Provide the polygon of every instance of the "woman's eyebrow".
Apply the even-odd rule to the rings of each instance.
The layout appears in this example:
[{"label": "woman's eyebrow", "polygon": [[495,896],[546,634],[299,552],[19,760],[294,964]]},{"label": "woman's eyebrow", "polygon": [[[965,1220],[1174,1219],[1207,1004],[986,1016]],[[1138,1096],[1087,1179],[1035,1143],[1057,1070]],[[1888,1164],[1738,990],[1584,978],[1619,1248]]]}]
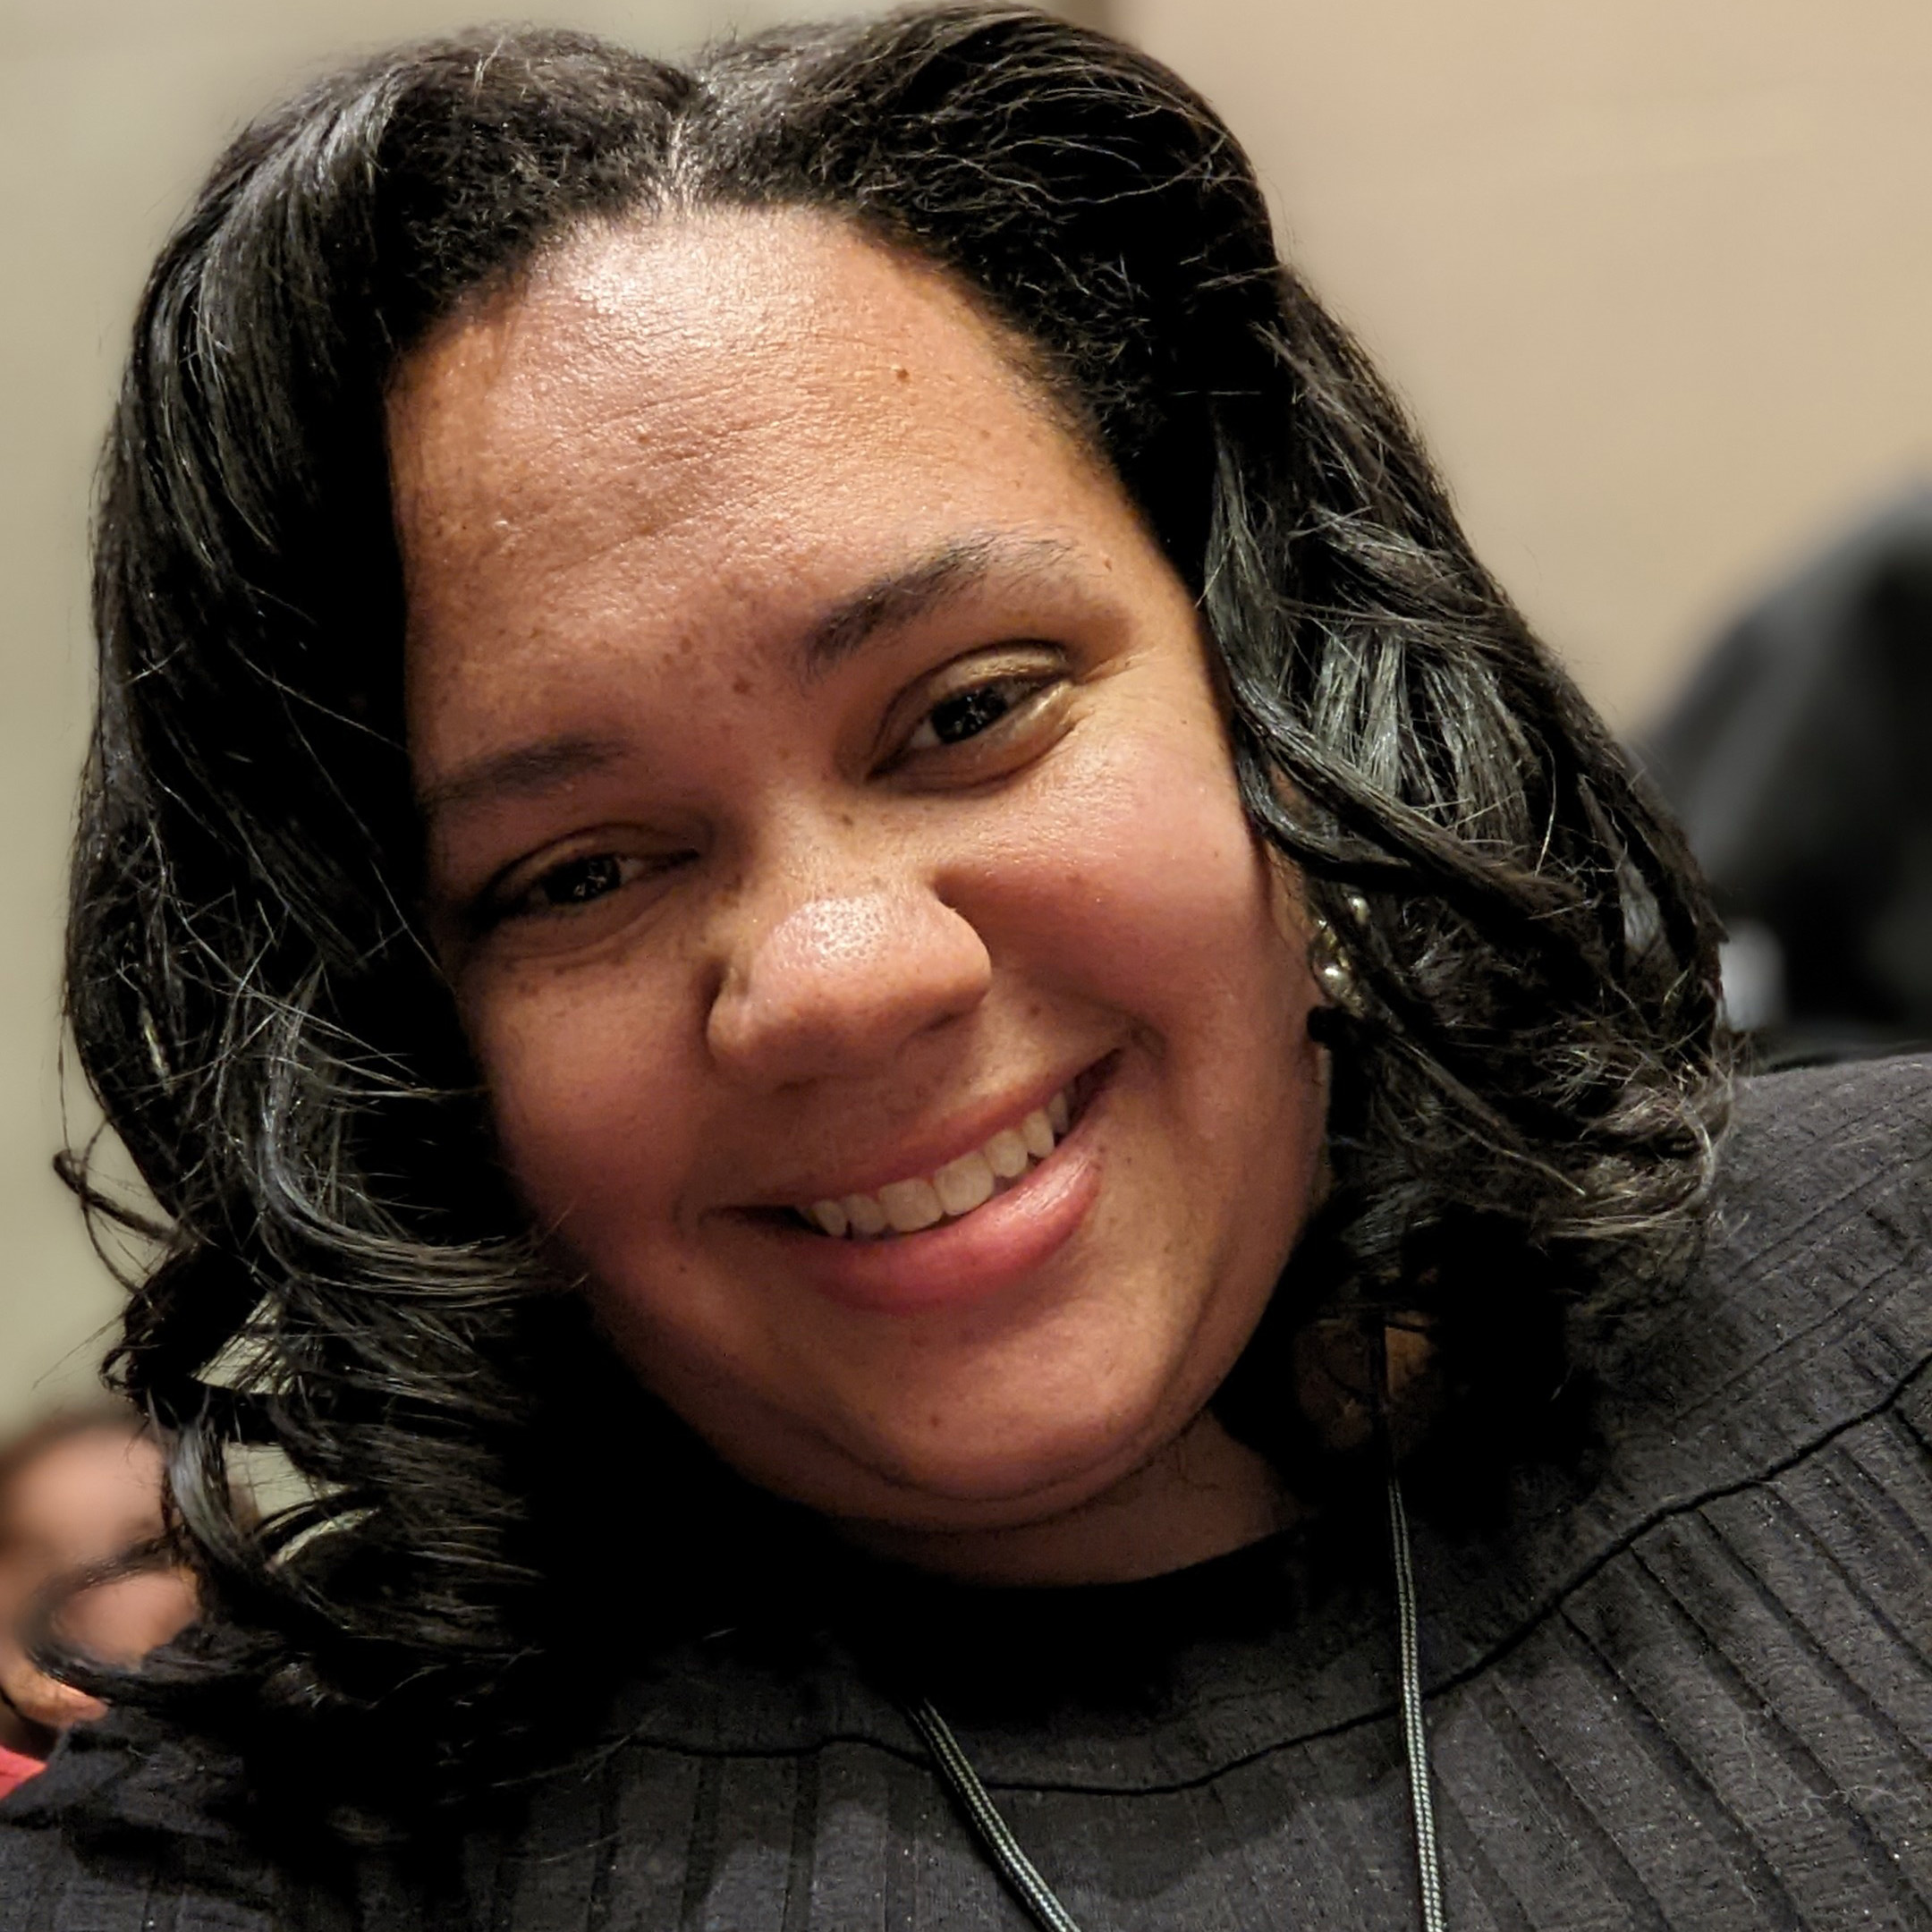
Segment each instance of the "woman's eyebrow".
[{"label": "woman's eyebrow", "polygon": [[798,649],[801,681],[809,685],[850,657],[877,633],[902,626],[960,597],[997,572],[1031,572],[1072,555],[1075,547],[1058,539],[1002,534],[951,540],[909,564],[883,574],[839,601],[808,631]]},{"label": "woman's eyebrow", "polygon": [[426,820],[491,797],[544,792],[565,780],[602,769],[621,757],[625,748],[619,738],[568,734],[492,753],[460,766],[449,775],[424,787],[419,806]]},{"label": "woman's eyebrow", "polygon": [[[901,626],[963,595],[992,575],[1031,572],[1074,554],[1075,547],[1060,539],[1000,534],[952,540],[906,564],[882,574],[840,600],[809,627],[797,648],[801,676],[809,685],[880,633]],[[497,796],[541,793],[567,780],[603,769],[624,754],[626,745],[615,736],[575,733],[487,753],[422,788],[419,806],[426,820]]]}]

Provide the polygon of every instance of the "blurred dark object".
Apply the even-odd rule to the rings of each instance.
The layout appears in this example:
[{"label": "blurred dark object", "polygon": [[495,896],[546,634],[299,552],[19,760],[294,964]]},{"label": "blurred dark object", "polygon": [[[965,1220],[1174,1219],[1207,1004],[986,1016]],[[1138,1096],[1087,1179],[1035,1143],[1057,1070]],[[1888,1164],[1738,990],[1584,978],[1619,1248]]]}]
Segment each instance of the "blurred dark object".
[{"label": "blurred dark object", "polygon": [[1932,1043],[1932,487],[1917,490],[1840,540],[1757,605],[1720,640],[1679,703],[1637,751],[1683,823],[1732,934],[1724,955],[1725,999],[1733,1024],[1755,1036],[1762,1060],[1781,1064],[1886,1052]]}]

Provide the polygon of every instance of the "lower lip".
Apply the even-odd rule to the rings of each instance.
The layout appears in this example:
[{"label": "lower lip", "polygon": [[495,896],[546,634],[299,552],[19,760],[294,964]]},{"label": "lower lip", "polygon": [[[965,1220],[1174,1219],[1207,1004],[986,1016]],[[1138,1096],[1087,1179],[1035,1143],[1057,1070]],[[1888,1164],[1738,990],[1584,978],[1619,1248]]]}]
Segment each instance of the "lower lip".
[{"label": "lower lip", "polygon": [[962,1308],[993,1299],[1024,1281],[1069,1241],[1088,1216],[1100,1191],[1100,1164],[1091,1130],[1106,1092],[1093,1095],[1072,1129],[1048,1156],[1008,1189],[963,1217],[919,1233],[864,1241],[788,1230],[782,1234],[807,1283],[831,1301],[869,1312],[908,1315]]}]

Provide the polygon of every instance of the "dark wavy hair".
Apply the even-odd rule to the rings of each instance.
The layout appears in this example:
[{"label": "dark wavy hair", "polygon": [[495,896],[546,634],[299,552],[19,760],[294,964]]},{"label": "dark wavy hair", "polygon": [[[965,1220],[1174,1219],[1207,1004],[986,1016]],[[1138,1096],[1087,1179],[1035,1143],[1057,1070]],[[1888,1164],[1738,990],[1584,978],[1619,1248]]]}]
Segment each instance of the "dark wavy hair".
[{"label": "dark wavy hair", "polygon": [[[112,1377],[172,1433],[172,1505],[224,1635],[120,1696],[195,1695],[265,1735],[304,1728],[303,1762],[357,1749],[336,1793],[371,1792],[375,1728],[418,1789],[459,1786],[467,1750],[612,1596],[665,1623],[726,1557],[776,1546],[715,1527],[721,1474],[621,1376],[535,1250],[499,1171],[476,1076],[416,912],[419,841],[401,719],[402,583],[388,491],[384,397],[401,360],[456,305],[513,291],[539,252],[589,224],[724,207],[808,208],[947,270],[1012,331],[1135,501],[1205,615],[1242,795],[1256,833],[1295,864],[1345,953],[1352,989],[1326,1016],[1335,1060],[1329,1196],[1224,1400],[1237,1426],[1318,1487],[1325,1454],[1292,1396],[1293,1337],[1357,1310],[1412,1310],[1429,1323],[1449,1377],[1445,1430],[1487,1428],[1517,1446],[1566,1373],[1576,1325],[1682,1277],[1725,1106],[1712,925],[1681,839],[1469,547],[1411,427],[1350,339],[1279,258],[1251,166],[1213,111],[1166,69],[1107,38],[1008,4],[958,4],[729,43],[683,69],[561,31],[487,33],[395,51],[318,83],[250,127],[222,158],[148,281],[105,462],[95,578],[101,689],[73,881],[68,1001],[82,1065],[165,1217],[159,1263],[135,1285]],[[310,1487],[265,1525],[239,1519],[225,1469],[237,1443],[278,1447]],[[586,1462],[620,1455],[644,1471],[631,1526],[586,1501]]]}]

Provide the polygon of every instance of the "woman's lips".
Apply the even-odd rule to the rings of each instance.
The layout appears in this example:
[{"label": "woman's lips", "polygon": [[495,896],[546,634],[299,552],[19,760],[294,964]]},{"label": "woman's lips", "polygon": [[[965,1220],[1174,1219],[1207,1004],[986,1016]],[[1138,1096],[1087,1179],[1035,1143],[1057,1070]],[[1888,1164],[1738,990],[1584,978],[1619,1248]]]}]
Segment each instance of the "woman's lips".
[{"label": "woman's lips", "polygon": [[774,1226],[771,1231],[785,1246],[787,1262],[817,1291],[844,1305],[876,1312],[909,1314],[987,1300],[1023,1280],[1069,1241],[1089,1214],[1099,1190],[1100,1166],[1093,1125],[1104,1102],[1106,1082],[1081,1076],[1080,1112],[1051,1153],[995,1197],[960,1217],[919,1232],[860,1241],[835,1237],[802,1227]]},{"label": "woman's lips", "polygon": [[980,1209],[994,1196],[1018,1183],[1034,1165],[1048,1157],[1070,1129],[1073,1091],[1071,1086],[1054,1094],[1046,1106],[1027,1112],[1015,1126],[1003,1126],[981,1144],[945,1163],[928,1174],[910,1176],[881,1186],[874,1192],[819,1199],[795,1210],[830,1237],[863,1239],[909,1234]]}]

